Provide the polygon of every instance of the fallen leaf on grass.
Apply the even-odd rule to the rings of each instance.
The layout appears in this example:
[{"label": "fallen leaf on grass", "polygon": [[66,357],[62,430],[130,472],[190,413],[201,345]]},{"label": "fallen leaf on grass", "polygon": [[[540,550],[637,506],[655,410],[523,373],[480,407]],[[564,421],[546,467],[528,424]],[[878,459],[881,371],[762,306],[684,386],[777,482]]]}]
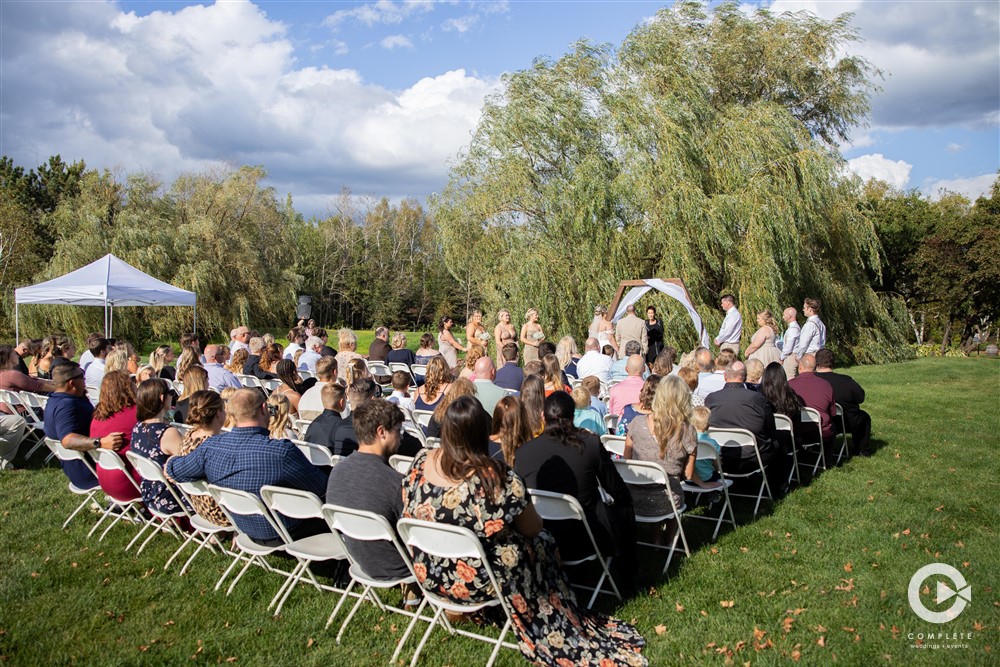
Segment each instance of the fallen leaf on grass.
[{"label": "fallen leaf on grass", "polygon": [[851,562],[847,562],[843,567],[844,571],[848,572],[852,572],[853,570],[853,566]]},{"label": "fallen leaf on grass", "polygon": [[743,649],[746,645],[746,641],[742,640],[740,640],[734,645],[734,649],[735,651],[739,651]]},{"label": "fallen leaf on grass", "polygon": [[233,656],[226,658],[226,662],[229,663],[233,663],[237,661],[237,657],[236,656]]},{"label": "fallen leaf on grass", "polygon": [[848,579],[843,579],[843,578],[839,581],[844,582],[842,585],[838,585],[834,587],[834,590],[849,592],[853,590],[855,586],[854,582],[854,578]]},{"label": "fallen leaf on grass", "polygon": [[703,616],[707,617],[708,615],[707,611],[703,610],[700,610],[700,614]]},{"label": "fallen leaf on grass", "polygon": [[793,661],[798,662],[801,656],[801,652],[800,650],[796,648],[791,653],[791,657]]},{"label": "fallen leaf on grass", "polygon": [[794,617],[786,617],[782,622],[783,632],[786,634],[790,632],[795,621]]},{"label": "fallen leaf on grass", "polygon": [[719,603],[722,608],[727,608],[725,609],[731,608],[734,606],[735,602],[732,600],[724,600]]},{"label": "fallen leaf on grass", "polygon": [[942,511],[945,506],[946,505],[941,505],[937,507],[936,506],[935,511],[940,512]]},{"label": "fallen leaf on grass", "polygon": [[164,627],[168,627],[174,625],[175,623],[175,621],[171,620],[169,620],[163,624]]},{"label": "fallen leaf on grass", "polygon": [[826,643],[825,642],[825,638],[824,636],[820,636],[817,640],[817,644],[821,647],[825,647]]},{"label": "fallen leaf on grass", "polygon": [[314,638],[312,638],[310,637],[307,642],[307,644],[306,648],[310,648],[314,645],[315,641]]},{"label": "fallen leaf on grass", "polygon": [[826,632],[827,630],[825,627],[820,624],[816,626],[815,630],[816,632],[821,634]]},{"label": "fallen leaf on grass", "polygon": [[679,613],[685,611],[685,608],[681,603],[677,602],[675,604],[675,611]]},{"label": "fallen leaf on grass", "polygon": [[655,626],[654,630],[657,635],[663,635],[666,631],[667,629],[665,625],[660,624],[660,625]]},{"label": "fallen leaf on grass", "polygon": [[841,628],[843,629],[842,630],[849,633],[853,633],[855,630],[855,628],[845,626]]},{"label": "fallen leaf on grass", "polygon": [[760,629],[755,625],[753,633],[755,641],[760,641],[768,633],[765,631]]},{"label": "fallen leaf on grass", "polygon": [[40,573],[36,572],[32,572],[30,576],[33,578],[38,578],[40,575]]},{"label": "fallen leaf on grass", "polygon": [[978,621],[976,621],[973,625],[973,629],[978,632],[978,631],[982,631],[984,626],[982,622]]}]

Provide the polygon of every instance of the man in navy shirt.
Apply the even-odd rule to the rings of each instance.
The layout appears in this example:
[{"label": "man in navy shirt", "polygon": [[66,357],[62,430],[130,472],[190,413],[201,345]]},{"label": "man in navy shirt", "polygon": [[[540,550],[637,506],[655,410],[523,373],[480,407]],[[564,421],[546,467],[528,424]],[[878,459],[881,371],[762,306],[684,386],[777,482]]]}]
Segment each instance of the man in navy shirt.
[{"label": "man in navy shirt", "polygon": [[[311,464],[292,442],[286,439],[270,439],[268,429],[269,415],[263,394],[258,389],[239,389],[231,396],[227,404],[227,412],[235,419],[235,427],[230,431],[209,438],[190,454],[172,457],[167,461],[166,473],[177,482],[201,480],[224,487],[253,493],[259,497],[261,486],[274,485],[312,492],[322,499],[326,495],[327,477],[320,469]],[[264,518],[259,516],[234,516],[237,526],[256,542],[270,547],[281,542],[279,537]],[[322,520],[298,520],[281,517],[294,540],[330,530]]]},{"label": "man in navy shirt", "polygon": [[[94,409],[86,395],[85,374],[81,367],[72,361],[54,367],[52,371],[53,381],[56,388],[49,398],[44,411],[45,436],[59,441],[68,449],[81,451],[94,450],[101,448],[119,450],[123,444],[122,433],[116,432],[101,438],[89,437],[91,421]],[[63,469],[75,487],[89,489],[98,486],[98,481],[82,461],[67,461],[62,463]]]},{"label": "man in navy shirt", "polygon": [[505,363],[502,367],[496,370],[496,374],[493,383],[498,386],[507,389],[519,391],[524,379],[524,373],[522,368],[517,365],[518,351],[517,346],[513,343],[508,343],[503,346],[501,353]]}]

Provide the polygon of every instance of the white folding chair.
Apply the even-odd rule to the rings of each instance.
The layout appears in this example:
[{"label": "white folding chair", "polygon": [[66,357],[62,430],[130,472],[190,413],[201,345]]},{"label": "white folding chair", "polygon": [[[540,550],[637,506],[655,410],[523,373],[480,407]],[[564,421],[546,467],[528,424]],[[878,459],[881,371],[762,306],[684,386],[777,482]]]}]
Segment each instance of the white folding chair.
[{"label": "white folding chair", "polygon": [[397,454],[390,456],[389,465],[398,472],[404,475],[408,473],[414,460],[414,457]]},{"label": "white folding chair", "polygon": [[[597,562],[603,572],[594,587],[573,584],[576,588],[592,591],[592,595],[586,607],[591,608],[600,593],[616,596],[620,601],[623,599],[610,572],[613,557],[602,555],[582,507],[577,499],[570,495],[534,489],[529,490],[533,505],[543,521],[576,521],[581,522],[591,544],[592,553],[582,558],[571,560],[563,559],[563,565],[574,566],[593,561]],[[611,590],[604,590],[605,580],[610,584]]]},{"label": "white folding chair", "polygon": [[600,436],[600,439],[603,446],[608,452],[620,458],[624,458],[626,438],[625,436],[608,434]]},{"label": "white folding chair", "polygon": [[188,424],[177,422],[170,422],[170,426],[178,431],[182,436],[192,429],[192,426]]},{"label": "white folding chair", "polygon": [[619,420],[619,415],[609,413],[604,416],[604,423],[607,430],[608,434],[615,434]]},{"label": "white folding chair", "polygon": [[332,530],[350,539],[367,542],[382,541],[392,543],[408,572],[407,576],[387,579],[373,578],[364,569],[365,564],[355,559],[348,550],[351,582],[332,612],[326,624],[327,629],[336,617],[344,602],[356,584],[362,585],[362,592],[339,629],[336,640],[339,645],[346,629],[363,601],[367,598],[383,611],[390,611],[412,618],[406,630],[398,642],[390,661],[394,665],[417,620],[431,620],[420,615],[428,603],[424,597],[415,610],[394,607],[383,602],[377,592],[403,585],[411,585],[417,583],[410,557],[397,536],[395,530],[385,518],[375,513],[329,504],[323,506],[323,515]]},{"label": "white folding chair", "polygon": [[269,379],[267,380],[260,380],[261,384],[261,388],[263,389],[265,394],[269,395],[274,391],[281,385],[281,381],[277,379]]},{"label": "white folding chair", "polygon": [[415,423],[422,428],[429,426],[433,414],[433,410],[420,410],[416,409],[411,412],[412,419]]},{"label": "white folding chair", "polygon": [[302,440],[292,440],[293,444],[299,449],[314,466],[321,467],[332,467],[344,457],[333,455],[327,447],[313,443],[309,443]]},{"label": "white folding chair", "polygon": [[[723,474],[720,457],[714,446],[709,443],[698,441],[696,455],[697,460],[709,460],[713,462],[713,467],[720,476],[713,487],[703,487],[687,481],[682,481],[681,485],[685,492],[695,494],[698,498],[703,494],[720,492],[725,500],[717,517],[688,513],[683,515],[689,519],[715,521],[715,528],[712,536],[712,540],[716,539],[723,521],[730,522],[735,528],[736,524],[728,489],[734,484],[733,480],[725,478]],[[729,519],[725,519],[727,509],[729,514]]]},{"label": "white folding chair", "polygon": [[307,369],[297,369],[298,374],[303,380],[316,378],[315,373]]},{"label": "white folding chair", "polygon": [[245,388],[263,388],[262,385],[261,380],[255,376],[246,374],[236,374],[235,376]]},{"label": "white folding chair", "polygon": [[[136,553],[141,553],[150,540],[159,532],[166,532],[179,539],[184,533],[184,529],[180,523],[180,519],[190,519],[191,515],[182,497],[178,495],[172,482],[166,478],[160,464],[129,450],[125,456],[143,479],[150,482],[158,482],[164,484],[179,509],[169,513],[160,511],[153,507],[148,507],[147,511],[160,522],[150,521],[148,525],[155,528],[142,544]],[[187,540],[183,540],[179,549],[172,555],[167,564],[187,545]]]},{"label": "white folding chair", "polygon": [[[55,457],[64,462],[71,461],[81,461],[96,479],[96,472],[91,463],[83,452],[67,449],[57,440],[49,438],[44,438],[44,442]],[[96,497],[103,491],[97,482],[93,487],[85,488],[78,487],[70,481],[67,489],[76,496],[83,496],[83,500],[61,525],[64,530],[75,516],[92,502],[96,504]]]},{"label": "white folding chair", "polygon": [[273,517],[257,496],[247,492],[209,484],[208,489],[230,521],[236,534],[236,538],[234,542],[236,557],[217,582],[214,590],[219,589],[234,567],[243,559],[245,564],[227,590],[226,596],[229,595],[252,564],[257,564],[267,571],[276,573],[287,578],[291,573],[272,567],[266,560],[266,556],[285,551],[286,545],[283,538],[280,544],[269,546],[260,544],[240,529],[235,520],[237,516],[258,516],[264,519],[280,539],[282,535]]},{"label": "white folding chair", "polygon": [[[142,500],[140,486],[135,481],[130,471],[118,453],[113,450],[100,448],[88,452],[95,462],[97,467],[107,471],[114,471],[118,472],[131,483],[137,495],[133,500],[120,500],[106,494],[109,504],[104,510],[104,514],[88,534],[89,538],[106,518],[115,513],[115,518],[100,535],[99,541],[102,541],[109,531],[123,519],[140,524],[141,528],[124,549],[128,551],[133,545],[146,531],[153,519],[145,514],[145,508]],[[118,512],[113,511],[117,508]]]},{"label": "white folding chair", "polygon": [[[203,548],[207,547],[212,551],[216,550],[212,543],[213,539],[217,541],[222,552],[237,558],[238,556],[229,552],[221,543],[221,535],[235,530],[230,526],[221,526],[206,519],[192,511],[190,522],[192,530],[184,544],[171,557],[164,566],[165,571],[176,556],[180,554],[189,543],[196,542],[198,546],[180,570],[179,576],[183,576],[190,565]],[[193,506],[193,498],[201,496],[211,497],[207,483],[203,479],[191,482],[177,482],[177,487]]]},{"label": "white folding chair", "polygon": [[[49,397],[22,390],[19,395],[21,404],[25,409],[21,416],[25,419],[29,430],[26,435],[31,435],[36,441],[24,458],[29,459],[36,451],[44,446],[44,409]],[[54,455],[50,453],[46,462]]]},{"label": "white folding chair", "polygon": [[798,471],[798,462],[797,449],[793,422],[788,416],[781,414],[774,414],[776,431],[784,431],[789,433],[792,445],[791,450],[788,454],[792,459],[792,464],[789,471],[788,481],[789,485],[793,481],[800,482]]},{"label": "white folding chair", "polygon": [[437,437],[427,437],[425,442],[424,447],[428,449],[435,449],[441,447],[441,439]]},{"label": "white folding chair", "polygon": [[[465,603],[443,596],[438,590],[417,581],[428,603],[435,609],[435,613],[412,658],[410,665],[415,667],[421,652],[435,627],[439,625],[452,634],[459,634],[492,644],[494,648],[485,667],[491,667],[495,661],[501,647],[518,648],[516,644],[503,641],[512,626],[512,614],[501,594],[501,588],[487,556],[477,536],[466,528],[446,524],[403,518],[398,521],[397,528],[402,541],[411,549],[416,549],[430,556],[448,560],[467,559],[478,559],[486,573],[496,597],[485,602]],[[507,618],[498,639],[452,627],[444,616],[445,612],[460,613],[474,613],[490,607],[500,607]]]},{"label": "white folding chair", "polygon": [[424,447],[426,447],[427,438],[422,428],[417,424],[412,421],[403,421],[403,430],[418,439]]},{"label": "white folding chair", "polygon": [[416,379],[409,365],[402,362],[391,362],[387,364],[390,371],[390,376],[392,372],[400,371],[405,372],[410,378],[411,387],[416,387]]},{"label": "white folding chair", "polygon": [[380,361],[375,361],[365,360],[367,365],[368,370],[372,377],[372,378],[384,392],[388,389],[391,393],[391,381],[381,382],[376,378],[383,377],[391,377],[391,371],[385,363]]},{"label": "white folding chair", "polygon": [[283,539],[286,543],[285,552],[297,559],[298,563],[269,605],[269,609],[277,603],[273,616],[278,616],[284,604],[294,588],[305,574],[317,590],[332,590],[345,593],[347,592],[334,586],[321,585],[310,570],[310,564],[316,561],[343,560],[347,558],[346,548],[339,535],[334,532],[322,533],[297,540],[292,537],[282,521],[278,520],[278,515],[298,520],[313,519],[325,520],[322,509],[323,502],[313,493],[301,490],[269,485],[261,487],[261,495],[265,504],[275,516],[275,522]]},{"label": "white folding chair", "polygon": [[847,440],[850,436],[853,444],[853,438],[851,434],[846,428],[846,422],[842,405],[836,402],[836,415],[839,419],[840,423],[840,433],[835,436],[835,440],[840,437],[842,444],[837,456],[836,465],[840,465],[842,460],[846,458],[850,458],[850,450],[847,445]]},{"label": "white folding chair", "polygon": [[803,424],[815,424],[818,440],[813,442],[805,442],[805,438],[800,436],[798,443],[798,447],[804,450],[818,447],[818,453],[811,473],[814,477],[820,468],[825,471],[827,468],[825,457],[825,449],[823,439],[821,417],[819,411],[813,408],[805,407],[801,409],[801,420]]},{"label": "white folding chair", "polygon": [[415,381],[417,376],[426,377],[427,369],[426,364],[413,364],[410,368]]},{"label": "white folding chair", "polygon": [[627,485],[636,486],[658,485],[663,487],[672,509],[670,513],[655,515],[644,515],[636,512],[635,517],[636,523],[658,524],[673,521],[676,526],[676,531],[670,545],[661,545],[653,543],[643,542],[637,543],[654,548],[665,550],[669,553],[662,572],[666,575],[680,540],[685,557],[691,555],[681,521],[681,515],[687,506],[677,507],[670,489],[666,473],[660,465],[654,462],[621,459],[614,462],[617,470]]},{"label": "white folding chair", "polygon": [[293,428],[298,434],[300,438],[304,439],[309,427],[313,421],[312,419],[305,419],[293,418],[292,420]]},{"label": "white folding chair", "polygon": [[733,497],[744,497],[756,499],[752,516],[756,517],[760,505],[765,494],[772,502],[774,497],[770,489],[766,475],[766,471],[755,436],[749,430],[733,428],[709,428],[709,435],[723,448],[739,448],[742,456],[743,448],[752,447],[757,463],[756,468],[739,473],[722,472],[725,479],[746,479],[759,474],[761,479],[761,483],[756,495],[729,493]]}]

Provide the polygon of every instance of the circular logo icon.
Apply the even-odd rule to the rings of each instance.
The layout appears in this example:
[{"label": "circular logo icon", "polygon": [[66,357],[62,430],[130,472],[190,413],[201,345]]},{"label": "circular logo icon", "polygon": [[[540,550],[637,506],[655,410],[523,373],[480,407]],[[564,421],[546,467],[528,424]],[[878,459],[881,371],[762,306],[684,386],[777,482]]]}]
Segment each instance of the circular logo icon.
[{"label": "circular logo icon", "polygon": [[[958,617],[964,610],[966,606],[971,600],[971,588],[960,571],[950,565],[942,563],[933,563],[920,568],[911,578],[908,588],[908,600],[913,611],[924,621],[939,624],[948,622]],[[954,597],[955,601],[949,608],[941,611],[932,611],[925,606],[920,598],[920,592],[925,580],[934,575],[938,575],[948,579],[954,588],[939,580],[937,584],[936,593],[934,600],[936,604],[940,604]]]}]

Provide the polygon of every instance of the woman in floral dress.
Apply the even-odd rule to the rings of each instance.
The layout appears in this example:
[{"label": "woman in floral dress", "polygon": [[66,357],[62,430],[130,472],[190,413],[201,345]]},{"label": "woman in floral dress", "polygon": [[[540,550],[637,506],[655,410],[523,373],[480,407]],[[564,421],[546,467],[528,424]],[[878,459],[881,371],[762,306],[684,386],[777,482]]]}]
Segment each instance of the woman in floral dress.
[{"label": "woman in floral dress", "polygon": [[[163,379],[153,378],[140,384],[136,393],[137,415],[138,422],[132,431],[131,451],[164,466],[169,457],[180,453],[181,434],[170,426],[165,417],[172,405],[170,390]],[[143,503],[148,507],[164,513],[172,513],[181,510],[165,483],[143,479],[140,485]]]},{"label": "woman in floral dress", "polygon": [[[522,653],[532,664],[568,667],[576,665],[643,666],[648,662],[640,653],[646,642],[631,625],[578,607],[575,595],[560,567],[556,546],[530,502],[523,483],[513,470],[488,456],[490,421],[474,397],[460,397],[449,407],[443,424],[441,448],[419,453],[403,483],[404,516],[465,527],[473,531],[481,541],[512,614]],[[478,559],[452,560],[430,557],[417,550],[414,555],[414,568],[419,582],[459,601],[480,602],[493,598],[487,573]]]}]

